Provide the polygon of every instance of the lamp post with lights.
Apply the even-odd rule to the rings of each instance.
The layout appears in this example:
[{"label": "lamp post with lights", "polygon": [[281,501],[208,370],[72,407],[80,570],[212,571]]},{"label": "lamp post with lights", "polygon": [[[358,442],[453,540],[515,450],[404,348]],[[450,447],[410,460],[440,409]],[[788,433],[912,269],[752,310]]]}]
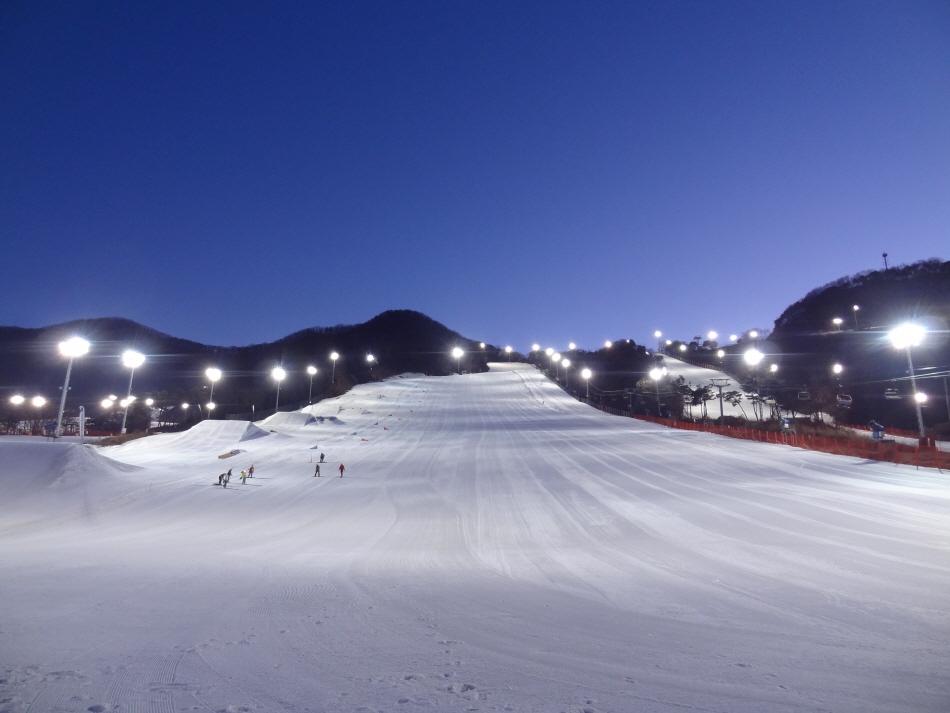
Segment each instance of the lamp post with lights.
[{"label": "lamp post with lights", "polygon": [[331,376],[331,383],[335,384],[335,365],[339,357],[338,353],[334,351],[330,354],[330,358],[333,364]]},{"label": "lamp post with lights", "polygon": [[312,394],[313,378],[318,372],[317,368],[311,365],[307,367],[307,372],[310,378],[309,393],[308,399],[308,403],[312,404]]},{"label": "lamp post with lights", "polygon": [[457,360],[457,369],[459,374],[461,374],[460,359],[464,352],[461,348],[456,346],[453,349],[451,353]]},{"label": "lamp post with lights", "polygon": [[69,358],[65,381],[61,398],[54,437],[58,438],[61,434],[62,428],[62,421],[69,384],[73,359],[85,355],[89,350],[90,346],[89,342],[79,337],[73,337],[57,345],[61,353]]},{"label": "lamp post with lights", "polygon": [[512,361],[511,360],[512,347],[510,346],[505,346],[505,351],[508,357],[508,362]]},{"label": "lamp post with lights", "polygon": [[585,379],[586,385],[586,398],[589,403],[589,382],[592,375],[592,371],[588,368],[584,368],[581,373],[581,376]]},{"label": "lamp post with lights", "polygon": [[655,382],[656,388],[656,392],[658,413],[658,417],[662,418],[661,404],[660,399],[659,385],[660,379],[664,376],[665,370],[657,367],[656,367],[649,372],[650,378]]},{"label": "lamp post with lights", "polygon": [[286,377],[286,371],[279,366],[272,369],[271,374],[272,378],[274,378],[277,384],[275,407],[275,413],[279,408],[279,394],[282,380]]},{"label": "lamp post with lights", "polygon": [[133,401],[131,393],[135,369],[142,365],[145,361],[145,356],[137,351],[131,350],[126,350],[122,355],[121,359],[123,365],[130,369],[130,379],[124,406],[124,410],[120,433],[126,434],[126,427],[128,411],[130,405]]},{"label": "lamp post with lights", "polygon": [[916,411],[921,442],[926,438],[921,409],[921,404],[927,400],[927,395],[917,391],[915,375],[911,354],[911,348],[920,345],[925,335],[926,331],[922,326],[911,323],[904,323],[889,332],[889,338],[895,348],[902,349],[906,351]]}]

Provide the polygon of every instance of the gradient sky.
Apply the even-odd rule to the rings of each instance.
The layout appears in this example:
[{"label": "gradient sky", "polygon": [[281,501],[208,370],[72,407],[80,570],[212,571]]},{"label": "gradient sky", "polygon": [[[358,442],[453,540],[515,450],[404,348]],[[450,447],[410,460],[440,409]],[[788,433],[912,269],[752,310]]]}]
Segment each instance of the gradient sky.
[{"label": "gradient sky", "polygon": [[124,316],[178,336],[221,345],[268,341],[306,327],[361,322],[388,308],[417,309],[472,338],[528,349],[531,342],[596,348],[608,337],[650,342],[655,328],[677,338],[766,326],[807,291],[839,276],[881,266],[884,250],[892,264],[950,255],[950,8],[947,2],[606,2],[52,3],[31,0],[0,6],[0,324],[36,327],[81,317]]}]

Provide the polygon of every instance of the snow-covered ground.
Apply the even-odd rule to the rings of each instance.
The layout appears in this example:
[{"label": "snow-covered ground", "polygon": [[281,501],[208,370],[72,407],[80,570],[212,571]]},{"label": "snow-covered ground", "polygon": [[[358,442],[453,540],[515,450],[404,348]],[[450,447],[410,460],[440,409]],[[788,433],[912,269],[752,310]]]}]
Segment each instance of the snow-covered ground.
[{"label": "snow-covered ground", "polygon": [[[261,423],[205,422],[185,433],[152,437],[101,450],[74,444],[0,440],[0,711],[679,711],[947,711],[950,702],[950,475],[670,429],[601,413],[573,400],[535,370],[504,364],[485,375],[399,379],[364,386],[298,414],[279,414]],[[212,484],[227,466],[236,470],[227,490]],[[236,473],[253,463],[256,477],[242,485]],[[320,451],[328,456],[320,479],[312,475]]]}]

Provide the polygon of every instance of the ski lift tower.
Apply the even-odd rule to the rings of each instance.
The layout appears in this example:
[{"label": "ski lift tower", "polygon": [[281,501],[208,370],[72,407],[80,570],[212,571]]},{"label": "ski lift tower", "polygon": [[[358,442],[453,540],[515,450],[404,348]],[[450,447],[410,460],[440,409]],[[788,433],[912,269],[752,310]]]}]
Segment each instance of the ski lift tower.
[{"label": "ski lift tower", "polygon": [[723,426],[724,411],[723,406],[723,394],[722,392],[723,388],[730,386],[731,382],[725,378],[714,378],[710,380],[713,386],[718,389],[720,405],[720,426]]}]

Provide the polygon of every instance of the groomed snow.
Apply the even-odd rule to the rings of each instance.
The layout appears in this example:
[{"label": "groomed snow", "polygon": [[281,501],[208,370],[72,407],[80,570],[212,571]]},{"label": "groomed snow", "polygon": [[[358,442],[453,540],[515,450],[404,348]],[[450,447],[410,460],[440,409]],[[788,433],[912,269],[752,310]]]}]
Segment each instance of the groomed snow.
[{"label": "groomed snow", "polygon": [[[106,449],[40,442],[0,442],[0,711],[643,711],[946,711],[950,702],[950,475],[664,428],[601,413],[571,399],[534,370],[500,363],[487,374],[399,379],[363,386],[297,414],[281,414],[261,422],[206,422],[183,434],[155,436]],[[213,484],[228,466],[235,472],[227,490]],[[256,476],[243,486],[236,475],[253,462]],[[320,451],[328,456],[320,479],[312,476]]]}]

